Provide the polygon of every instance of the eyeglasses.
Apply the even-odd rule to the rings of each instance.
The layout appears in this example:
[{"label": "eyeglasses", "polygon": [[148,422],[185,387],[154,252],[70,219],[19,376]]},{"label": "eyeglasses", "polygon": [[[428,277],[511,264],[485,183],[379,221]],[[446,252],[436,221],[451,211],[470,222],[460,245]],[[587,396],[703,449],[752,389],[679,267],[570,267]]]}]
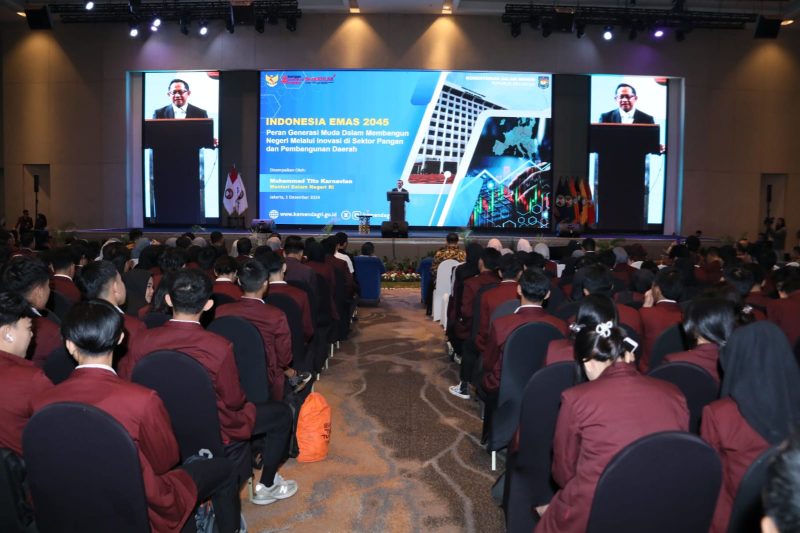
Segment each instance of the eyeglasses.
[{"label": "eyeglasses", "polygon": [[615,97],[617,98],[615,99],[622,100],[629,100],[636,99],[636,95],[619,95]]},{"label": "eyeglasses", "polygon": [[175,90],[168,93],[171,96],[179,96],[185,94],[189,92],[188,90]]}]

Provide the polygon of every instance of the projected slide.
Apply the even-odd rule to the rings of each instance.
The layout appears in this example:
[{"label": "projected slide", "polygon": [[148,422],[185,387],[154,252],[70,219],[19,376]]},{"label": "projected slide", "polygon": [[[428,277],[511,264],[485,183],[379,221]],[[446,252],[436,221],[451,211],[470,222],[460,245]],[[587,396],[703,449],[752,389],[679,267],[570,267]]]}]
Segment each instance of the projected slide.
[{"label": "projected slide", "polygon": [[390,219],[386,195],[402,179],[410,197],[405,216],[411,226],[549,228],[551,204],[551,75],[534,73],[412,71],[299,71],[291,72],[261,72],[260,169],[259,182],[260,216],[286,225],[327,224],[357,225],[359,214],[372,214],[374,224]]},{"label": "projected slide", "polygon": [[[581,183],[571,189],[579,194],[571,196],[568,184],[556,184],[558,198],[572,196],[574,212],[581,214],[583,223],[595,223],[600,229],[635,231],[650,229],[663,223],[666,159],[667,109],[667,78],[638,76],[592,75],[591,80],[591,122],[590,131],[589,192],[585,192],[585,184]],[[582,205],[591,205],[587,222]]]},{"label": "projected slide", "polygon": [[[218,151],[215,147],[218,138],[219,108],[219,72],[171,71],[144,74],[144,163],[143,167],[145,202],[145,218],[158,223],[203,224],[205,218],[219,218],[219,178]],[[177,159],[182,149],[188,150],[194,165],[182,165],[180,161],[164,161],[168,158]],[[162,153],[154,157],[154,148],[164,149]],[[161,168],[165,176],[158,176],[154,168]],[[174,163],[176,168],[172,169],[164,164]]]}]

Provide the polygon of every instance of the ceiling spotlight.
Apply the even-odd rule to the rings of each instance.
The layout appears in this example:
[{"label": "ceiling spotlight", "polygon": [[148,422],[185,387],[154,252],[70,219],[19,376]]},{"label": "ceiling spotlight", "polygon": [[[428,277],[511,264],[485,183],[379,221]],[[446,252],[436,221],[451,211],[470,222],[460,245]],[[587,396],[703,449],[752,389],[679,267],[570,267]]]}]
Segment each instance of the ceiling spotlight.
[{"label": "ceiling spotlight", "polygon": [[606,26],[604,29],[603,35],[603,39],[607,41],[609,41],[613,39],[613,27],[611,26]]},{"label": "ceiling spotlight", "polygon": [[781,21],[781,26],[788,26],[794,23],[794,20],[792,19],[786,19]]},{"label": "ceiling spotlight", "polygon": [[546,38],[550,36],[552,33],[552,23],[549,21],[546,21],[542,22],[542,36]]},{"label": "ceiling spotlight", "polygon": [[231,14],[231,16],[225,18],[225,26],[227,31],[232,34],[234,33],[235,29],[234,21]]},{"label": "ceiling spotlight", "polygon": [[255,30],[259,33],[264,33],[265,29],[265,21],[264,17],[260,16],[255,19]]},{"label": "ceiling spotlight", "polygon": [[582,21],[577,21],[575,24],[576,31],[576,35],[578,39],[582,38],[582,37],[585,33],[586,27],[586,23]]},{"label": "ceiling spotlight", "polygon": [[664,36],[664,32],[661,28],[657,29],[653,32],[653,37],[656,38],[661,38]]},{"label": "ceiling spotlight", "polygon": [[201,36],[205,36],[208,32],[208,23],[205,21],[201,21],[199,26],[199,30],[198,31]]},{"label": "ceiling spotlight", "polygon": [[297,27],[297,21],[295,17],[293,16],[289,16],[291,17],[287,17],[286,24],[286,29],[291,32],[292,32],[296,31]]},{"label": "ceiling spotlight", "polygon": [[139,27],[138,23],[131,23],[130,26],[129,33],[130,37],[134,38],[138,36],[139,34]]},{"label": "ceiling spotlight", "polygon": [[157,27],[157,28],[161,26],[161,19],[157,16],[153,19],[152,24],[153,26]]},{"label": "ceiling spotlight", "polygon": [[88,11],[93,9],[95,5],[96,4],[92,1],[89,1],[85,3],[85,9]]},{"label": "ceiling spotlight", "polygon": [[519,22],[512,22],[511,25],[511,36],[514,38],[518,37],[521,33],[521,23]]}]

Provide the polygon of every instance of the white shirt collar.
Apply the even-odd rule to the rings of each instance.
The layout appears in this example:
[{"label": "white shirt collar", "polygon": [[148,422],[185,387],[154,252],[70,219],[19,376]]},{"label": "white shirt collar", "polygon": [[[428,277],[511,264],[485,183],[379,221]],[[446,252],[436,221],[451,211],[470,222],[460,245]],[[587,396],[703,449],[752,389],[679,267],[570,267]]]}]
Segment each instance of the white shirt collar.
[{"label": "white shirt collar", "polygon": [[257,301],[263,304],[264,303],[262,299],[254,297],[246,296],[242,295],[244,296],[241,296],[241,299],[247,299]]},{"label": "white shirt collar", "polygon": [[634,121],[635,108],[631,108],[630,112],[625,112],[620,108],[620,122],[624,124],[632,124]]},{"label": "white shirt collar", "polygon": [[660,299],[656,304],[661,303],[678,303],[674,300],[663,298],[664,299]]},{"label": "white shirt collar", "polygon": [[269,283],[270,285],[279,284],[287,284],[287,282],[285,281],[270,281]]},{"label": "white shirt collar", "polygon": [[175,118],[178,119],[186,118],[187,111],[188,107],[188,103],[183,107],[179,107],[173,104],[172,103],[173,113]]},{"label": "white shirt collar", "polygon": [[542,307],[541,305],[531,304],[526,304],[518,307],[514,312],[515,314],[524,308],[537,308],[541,309]]},{"label": "white shirt collar", "polygon": [[88,368],[94,368],[106,370],[111,372],[117,375],[116,371],[110,366],[103,364],[96,364],[88,363],[90,364],[79,365],[75,368],[77,369]]},{"label": "white shirt collar", "polygon": [[74,279],[68,275],[55,273],[54,275],[53,273],[53,277],[58,277],[65,278],[71,281]]},{"label": "white shirt collar", "polygon": [[184,320],[174,319],[170,319],[169,322],[184,323],[192,324],[196,324],[200,325],[200,321]]},{"label": "white shirt collar", "polygon": [[233,280],[230,279],[225,277],[220,276],[215,279],[215,282],[228,282],[233,283]]},{"label": "white shirt collar", "polygon": [[43,316],[35,307],[31,306],[32,311],[39,317],[41,317]]}]

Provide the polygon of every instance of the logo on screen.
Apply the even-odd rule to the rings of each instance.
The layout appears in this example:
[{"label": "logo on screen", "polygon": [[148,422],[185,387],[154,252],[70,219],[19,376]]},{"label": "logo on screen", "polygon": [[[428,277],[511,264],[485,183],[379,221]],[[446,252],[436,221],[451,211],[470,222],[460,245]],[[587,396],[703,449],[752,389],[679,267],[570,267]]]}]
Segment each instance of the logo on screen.
[{"label": "logo on screen", "polygon": [[293,86],[302,85],[304,81],[304,77],[299,75],[288,75],[284,74],[280,79],[281,83],[282,83],[286,86]]},{"label": "logo on screen", "polygon": [[279,214],[280,213],[276,210],[274,209],[269,211],[269,217],[274,220],[278,218]]},{"label": "logo on screen", "polygon": [[341,218],[344,220],[349,220],[351,217],[351,212],[346,210],[341,212]]},{"label": "logo on screen", "polygon": [[550,77],[548,76],[539,76],[538,79],[538,87],[541,89],[545,89],[549,88],[550,84]]},{"label": "logo on screen", "polygon": [[266,74],[265,77],[266,84],[271,88],[272,88],[276,87],[279,81],[279,75],[277,74],[272,75],[270,74]]}]

